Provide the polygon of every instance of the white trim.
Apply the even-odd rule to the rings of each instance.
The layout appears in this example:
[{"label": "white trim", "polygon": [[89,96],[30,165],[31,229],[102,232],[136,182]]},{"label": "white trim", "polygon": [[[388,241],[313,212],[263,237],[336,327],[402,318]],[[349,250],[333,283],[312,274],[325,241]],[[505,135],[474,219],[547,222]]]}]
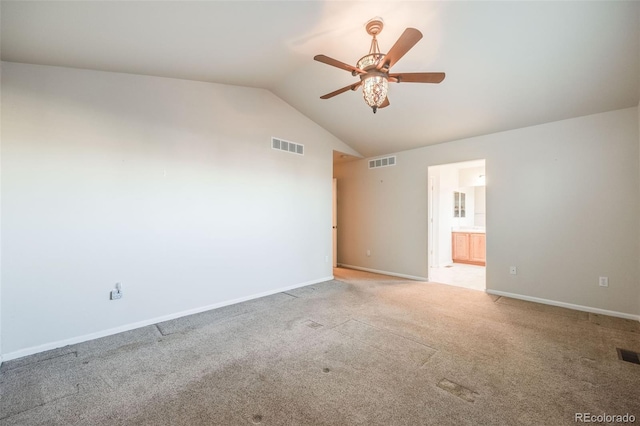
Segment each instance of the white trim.
[{"label": "white trim", "polygon": [[386,271],[356,266],[344,264],[340,264],[341,267],[369,272],[398,277],[403,278],[419,281],[428,281],[428,279],[424,277],[415,276]]},{"label": "white trim", "polygon": [[7,361],[41,352],[88,341],[103,337],[120,333],[174,319],[195,314],[214,309],[283,292],[294,289],[327,281],[334,280],[334,275],[326,277],[256,294],[192,309],[162,316],[101,331],[71,338],[39,345],[4,354],[0,356],[3,361]]},{"label": "white trim", "polygon": [[637,315],[620,312],[585,306],[535,297],[494,290],[486,289],[486,293],[499,296],[503,296],[538,303],[581,311],[604,315],[627,319],[640,321],[640,315]]}]

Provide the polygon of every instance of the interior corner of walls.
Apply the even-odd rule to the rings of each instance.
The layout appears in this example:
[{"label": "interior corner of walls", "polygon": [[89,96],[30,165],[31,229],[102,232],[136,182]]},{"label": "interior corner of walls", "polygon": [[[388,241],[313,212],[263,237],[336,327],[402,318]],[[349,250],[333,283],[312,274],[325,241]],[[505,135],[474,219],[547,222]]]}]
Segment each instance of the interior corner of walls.
[{"label": "interior corner of walls", "polygon": [[[640,148],[640,100],[637,107],[638,132],[638,145]],[[638,280],[638,302],[637,311],[640,316],[640,277]],[[638,180],[640,183],[640,166],[639,168]],[[640,229],[638,237],[639,242],[640,244]],[[640,151],[639,153],[639,165],[640,163]],[[639,263],[639,271],[640,269],[640,261]],[[639,191],[640,189],[640,184],[639,186]],[[639,13],[640,15],[640,11],[639,9]],[[640,75],[639,78],[640,80]],[[639,195],[640,197],[640,192]]]},{"label": "interior corner of walls", "polygon": [[[2,275],[0,272],[0,366],[2,363],[2,321]],[[0,190],[0,243],[2,240],[2,235],[1,231],[2,227],[2,191]],[[2,160],[2,138],[0,137],[0,189],[2,184],[2,176],[1,172],[2,168],[1,166]],[[0,135],[2,134],[1,127],[2,129],[2,98],[0,95]],[[1,242],[0,245],[0,271],[2,271],[2,255]],[[2,80],[2,74],[3,62],[0,61],[0,83]]]},{"label": "interior corner of walls", "polygon": [[286,105],[287,108],[294,112],[306,121],[319,129],[328,136],[328,144],[331,149],[355,156],[364,157],[360,153],[352,148],[352,147],[330,132],[324,127],[315,121],[285,100],[275,92],[271,90],[264,89],[279,101],[282,105]]}]

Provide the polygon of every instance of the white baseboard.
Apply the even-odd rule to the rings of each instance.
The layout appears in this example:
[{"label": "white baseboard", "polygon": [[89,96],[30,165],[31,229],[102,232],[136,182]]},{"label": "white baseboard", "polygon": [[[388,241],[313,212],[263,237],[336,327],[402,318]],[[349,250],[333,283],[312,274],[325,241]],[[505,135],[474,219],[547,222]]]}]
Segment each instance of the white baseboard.
[{"label": "white baseboard", "polygon": [[339,266],[346,268],[381,274],[386,275],[409,279],[419,281],[428,281],[427,278],[423,277],[409,275],[393,272],[374,269],[344,264],[340,264]]},{"label": "white baseboard", "polygon": [[70,345],[84,342],[116,334],[178,318],[199,313],[218,308],[243,302],[298,288],[323,282],[333,280],[334,275],[268,291],[248,296],[183,311],[120,326],[84,335],[31,347],[0,355],[0,360],[4,362],[30,355]]},{"label": "white baseboard", "polygon": [[501,296],[538,303],[581,311],[604,315],[627,319],[640,321],[640,315],[637,315],[614,311],[591,307],[546,299],[495,290],[486,289],[486,293],[494,295]]}]

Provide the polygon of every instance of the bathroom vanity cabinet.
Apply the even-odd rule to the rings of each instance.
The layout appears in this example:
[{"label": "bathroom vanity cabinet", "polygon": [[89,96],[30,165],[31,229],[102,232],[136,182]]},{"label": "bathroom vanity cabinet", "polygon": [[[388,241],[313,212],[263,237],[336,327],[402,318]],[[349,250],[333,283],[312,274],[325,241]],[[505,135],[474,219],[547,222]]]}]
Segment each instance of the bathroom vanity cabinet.
[{"label": "bathroom vanity cabinet", "polygon": [[485,266],[486,262],[486,233],[464,232],[452,232],[452,256],[453,262],[460,263],[464,263]]}]

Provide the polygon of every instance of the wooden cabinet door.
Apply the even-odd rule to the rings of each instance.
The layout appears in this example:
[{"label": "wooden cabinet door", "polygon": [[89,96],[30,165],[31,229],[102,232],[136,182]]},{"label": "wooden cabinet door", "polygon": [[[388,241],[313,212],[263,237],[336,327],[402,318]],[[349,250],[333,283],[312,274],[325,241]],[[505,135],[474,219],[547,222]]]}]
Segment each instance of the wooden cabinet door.
[{"label": "wooden cabinet door", "polygon": [[462,261],[469,260],[469,234],[465,233],[458,233],[454,232],[452,235],[452,255],[453,261],[461,260]]},{"label": "wooden cabinet door", "polygon": [[470,261],[477,262],[484,264],[486,261],[486,238],[485,234],[470,234],[469,241],[470,250],[469,259]]}]

